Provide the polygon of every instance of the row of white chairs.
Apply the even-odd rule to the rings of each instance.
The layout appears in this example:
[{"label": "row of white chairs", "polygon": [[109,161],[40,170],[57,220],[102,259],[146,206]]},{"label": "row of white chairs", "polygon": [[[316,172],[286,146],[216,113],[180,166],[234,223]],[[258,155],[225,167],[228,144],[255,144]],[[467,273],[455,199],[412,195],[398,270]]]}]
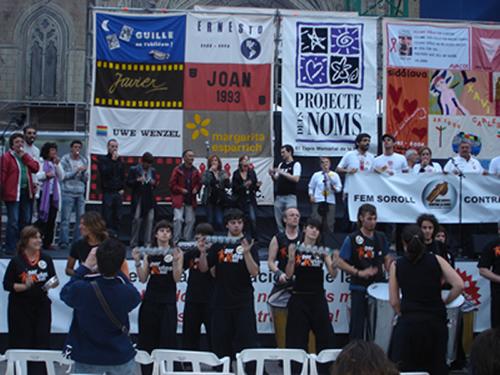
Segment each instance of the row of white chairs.
[{"label": "row of white chairs", "polygon": [[[196,374],[208,375],[212,374],[223,375],[230,375],[230,357],[218,358],[215,354],[208,352],[173,350],[158,349],[149,354],[144,351],[137,351],[135,361],[142,365],[153,365],[153,375]],[[318,375],[317,365],[321,363],[334,362],[340,353],[341,349],[332,349],[324,350],[318,354],[308,354],[300,349],[277,349],[267,348],[265,349],[245,349],[236,355],[236,370],[238,375],[245,375],[244,364],[250,362],[256,361],[256,375],[264,374],[264,361],[281,361],[284,375],[291,374],[292,362],[302,363],[301,375]],[[56,375],[56,364],[67,367],[66,373],[71,375],[72,360],[64,357],[61,351],[43,350],[16,350],[6,350],[5,356],[0,355],[0,361],[7,361],[6,375],[27,375],[27,362],[44,362],[47,369],[47,375]],[[190,372],[175,372],[174,363],[190,364]],[[202,372],[203,365],[211,367],[221,366],[221,372]],[[407,375],[429,375],[423,371],[418,373],[400,373]]]}]

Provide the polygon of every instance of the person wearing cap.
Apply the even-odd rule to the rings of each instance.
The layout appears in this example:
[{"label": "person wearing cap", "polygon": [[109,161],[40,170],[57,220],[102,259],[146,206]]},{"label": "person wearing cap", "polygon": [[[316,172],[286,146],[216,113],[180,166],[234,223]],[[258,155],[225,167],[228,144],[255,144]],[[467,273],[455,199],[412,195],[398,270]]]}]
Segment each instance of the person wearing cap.
[{"label": "person wearing cap", "polygon": [[142,156],[142,162],[130,168],[127,179],[127,184],[132,190],[132,194],[131,211],[133,215],[131,240],[129,245],[133,248],[137,246],[139,242],[140,232],[142,222],[145,221],[144,239],[144,243],[147,248],[151,245],[151,239],[156,202],[154,194],[154,189],[159,185],[159,176],[153,166],[154,158],[151,153],[145,152]]},{"label": "person wearing cap", "polygon": [[408,172],[409,170],[408,164],[406,158],[402,155],[398,153],[394,152],[394,147],[396,140],[394,136],[386,133],[382,136],[383,148],[383,154],[378,156],[374,160],[374,170],[379,173],[391,176],[395,174]]},{"label": "person wearing cap", "polygon": [[6,254],[13,255],[15,250],[20,231],[31,222],[33,204],[36,188],[33,182],[32,175],[38,172],[40,166],[38,162],[32,158],[29,154],[24,151],[24,136],[20,133],[13,133],[9,139],[9,144],[10,150],[3,154],[0,161],[0,186],[2,199],[5,203],[7,210],[7,224],[5,250]]},{"label": "person wearing cap", "polygon": [[480,174],[485,173],[479,161],[471,155],[471,149],[472,149],[470,141],[464,139],[459,143],[458,155],[450,159],[446,164],[444,168],[444,173],[451,173],[457,175],[461,173],[471,173]]},{"label": "person wearing cap", "polygon": [[70,153],[64,155],[61,160],[61,164],[64,174],[61,186],[62,196],[61,219],[59,237],[59,247],[65,250],[69,245],[69,226],[71,213],[75,211],[75,223],[73,232],[72,243],[75,243],[80,237],[80,232],[79,228],[80,218],[83,214],[85,210],[85,194],[88,177],[88,162],[86,157],[81,155],[82,147],[82,142],[79,140],[73,140],[70,145]]}]

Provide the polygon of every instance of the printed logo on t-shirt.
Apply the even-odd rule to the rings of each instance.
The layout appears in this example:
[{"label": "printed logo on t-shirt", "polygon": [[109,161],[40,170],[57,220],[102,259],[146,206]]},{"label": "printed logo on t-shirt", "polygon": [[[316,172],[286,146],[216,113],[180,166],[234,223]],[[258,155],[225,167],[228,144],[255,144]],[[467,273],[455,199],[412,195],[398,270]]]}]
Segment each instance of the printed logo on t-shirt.
[{"label": "printed logo on t-shirt", "polygon": [[295,258],[295,262],[296,266],[305,267],[322,267],[323,265],[323,259],[318,255],[316,254],[302,253],[300,254],[296,254]]},{"label": "printed logo on t-shirt", "polygon": [[162,261],[154,261],[149,263],[150,273],[152,275],[165,275],[173,271],[173,267],[171,262],[167,263],[166,263]]},{"label": "printed logo on t-shirt", "polygon": [[37,270],[29,270],[26,272],[22,272],[20,276],[21,282],[25,283],[28,278],[30,278],[32,282],[36,283],[37,282],[43,282],[47,280],[48,278],[48,273],[46,272],[40,272]]},{"label": "printed logo on t-shirt", "polygon": [[356,249],[358,256],[359,259],[374,259],[376,255],[377,256],[381,256],[382,255],[382,251],[376,252],[374,246],[366,245],[363,246],[360,246]]},{"label": "printed logo on t-shirt", "polygon": [[495,246],[494,251],[495,258],[496,257],[500,257],[500,245],[496,245],[498,246]]},{"label": "printed logo on t-shirt", "polygon": [[280,248],[279,251],[280,258],[287,258],[288,256],[288,251],[286,246],[284,246]]},{"label": "printed logo on t-shirt", "polygon": [[224,248],[218,251],[218,262],[221,263],[239,263],[242,259],[243,261],[243,250],[241,246],[239,246],[235,249],[231,248]]},{"label": "printed logo on t-shirt", "polygon": [[199,266],[199,258],[194,258],[189,261],[189,269],[198,270]]}]

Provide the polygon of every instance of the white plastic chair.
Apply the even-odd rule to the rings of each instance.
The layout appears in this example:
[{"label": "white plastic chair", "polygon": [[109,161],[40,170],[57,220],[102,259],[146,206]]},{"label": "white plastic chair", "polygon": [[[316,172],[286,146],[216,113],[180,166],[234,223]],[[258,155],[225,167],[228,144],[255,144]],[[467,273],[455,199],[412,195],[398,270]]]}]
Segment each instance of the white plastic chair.
[{"label": "white plastic chair", "polygon": [[142,350],[138,350],[137,349],[136,354],[134,359],[136,363],[143,365],[148,365],[153,363],[154,362],[151,356],[145,351]]},{"label": "white plastic chair", "polygon": [[158,375],[175,374],[174,369],[174,362],[190,363],[192,367],[192,372],[182,372],[183,374],[202,373],[200,364],[204,364],[210,366],[218,366],[222,365],[222,373],[229,373],[230,369],[230,357],[224,357],[220,359],[213,353],[209,352],[175,350],[161,349],[157,349],[152,352],[151,357],[154,362],[153,369],[153,375]]},{"label": "white plastic chair", "polygon": [[55,363],[68,366],[67,373],[69,373],[73,364],[73,361],[64,357],[62,351],[44,350],[35,350],[14,349],[6,351],[5,356],[7,363],[6,375],[28,375],[27,364],[29,362],[44,362],[48,375],[56,375]]},{"label": "white plastic chair", "polygon": [[307,375],[309,358],[307,353],[301,349],[277,349],[268,348],[264,349],[246,349],[236,354],[237,370],[238,375],[245,375],[244,364],[251,361],[256,361],[256,375],[260,375],[264,373],[264,361],[269,360],[275,361],[279,360],[283,362],[283,371],[284,375],[287,375],[291,374],[291,362],[293,361],[302,363],[302,368],[301,375]]},{"label": "white plastic chair", "polygon": [[342,351],[341,349],[326,349],[317,354],[309,354],[310,371],[310,375],[318,375],[317,363],[321,363],[334,362]]}]

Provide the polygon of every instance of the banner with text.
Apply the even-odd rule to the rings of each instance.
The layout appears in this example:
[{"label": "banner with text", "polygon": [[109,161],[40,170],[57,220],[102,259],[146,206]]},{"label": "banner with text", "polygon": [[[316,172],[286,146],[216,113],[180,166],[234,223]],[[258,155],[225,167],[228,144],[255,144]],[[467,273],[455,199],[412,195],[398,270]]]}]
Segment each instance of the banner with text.
[{"label": "banner with text", "polygon": [[294,145],[297,156],[342,156],[346,151],[354,149],[354,138],[361,132],[371,134],[373,147],[377,145],[377,117],[376,113],[377,73],[377,52],[375,19],[355,18],[349,21],[344,18],[333,18],[295,17],[284,16],[283,21],[283,42],[282,97],[283,103],[282,126],[282,143]]},{"label": "banner with text", "polygon": [[[198,158],[216,154],[223,160],[236,159],[245,154],[259,159],[259,165],[272,166],[271,110],[272,98],[272,64],[274,60],[274,17],[263,15],[256,16],[219,14],[147,15],[132,15],[97,11],[94,16],[95,40],[93,68],[94,75],[89,126],[89,149],[93,163],[88,196],[93,202],[101,196],[97,171],[98,155],[106,155],[108,139],[115,138],[119,144],[119,153],[127,167],[145,152],[151,152],[156,159],[155,165],[160,172],[171,171],[186,148],[192,149]],[[258,203],[271,204],[274,198],[271,191],[262,195]],[[166,202],[167,186],[157,188],[161,192],[159,202]],[[267,170],[260,167],[258,177],[262,180],[266,180]],[[161,176],[163,181],[167,181],[169,176]]]},{"label": "banner with text", "polygon": [[[374,173],[364,174],[357,173],[348,176],[350,189],[348,197],[349,216],[351,221],[357,222],[358,207],[368,202],[377,208],[377,221],[393,223],[415,223],[417,217],[423,213],[434,214],[440,223],[458,223],[459,217],[459,202],[460,196],[459,177],[454,175],[434,174],[398,174],[391,176],[387,176]],[[500,215],[500,178],[493,176],[486,176],[475,174],[468,174],[463,178],[462,201],[462,217],[463,223],[496,223]]]},{"label": "banner with text", "polygon": [[[329,313],[335,332],[340,333],[348,333],[350,297],[348,280],[343,272],[339,272],[339,276],[333,280],[328,274],[324,279],[325,294],[329,308]],[[260,274],[253,280],[255,309],[258,333],[268,334],[274,332],[271,310],[266,302],[273,287],[273,273],[268,270],[267,262],[260,262]],[[49,295],[52,301],[52,333],[68,333],[73,311],[59,299],[59,294],[62,288],[70,279],[65,273],[66,260],[58,259],[54,261],[56,272],[60,281],[60,285],[56,289],[50,290]],[[182,332],[182,323],[187,284],[188,272],[184,271],[181,280],[177,285],[177,291],[178,333]],[[7,317],[8,293],[2,289],[0,293],[0,333],[8,332]],[[138,330],[138,316],[139,306],[130,314],[131,332],[136,334]],[[130,273],[130,278],[139,292],[143,293],[147,286],[139,282],[137,275],[134,271]],[[0,274],[4,274],[8,264],[9,259],[0,259]],[[129,270],[135,270],[133,261],[129,259]]]},{"label": "banner with text", "polygon": [[384,19],[384,87],[385,99],[384,122],[385,130],[397,137],[396,151],[403,152],[409,148],[431,147],[434,158],[447,158],[457,152],[459,143],[465,139],[472,143],[472,153],[480,159],[489,159],[497,156],[500,145],[500,25],[475,25],[463,23],[414,22]]},{"label": "banner with text", "polygon": [[[480,332],[490,328],[490,286],[487,279],[480,277],[476,262],[456,262],[456,268],[465,284],[463,295],[468,302],[477,308],[474,321],[474,332]],[[339,272],[338,276],[333,281],[330,276],[326,276],[324,281],[325,295],[328,303],[330,319],[336,333],[349,333],[350,306],[349,277],[343,272]],[[254,280],[254,300],[258,334],[268,334],[274,332],[271,311],[267,301],[273,286],[273,275],[268,269],[267,262],[260,262],[260,273]],[[51,308],[52,312],[52,333],[67,333],[73,316],[71,309],[60,300],[59,296],[61,288],[70,280],[65,273],[66,260],[59,259],[54,260],[56,272],[61,284],[55,289],[48,291],[52,302]],[[181,280],[177,285],[178,334],[182,331],[182,325],[188,273],[184,271]],[[0,333],[8,332],[7,314],[8,302],[8,293],[2,289],[0,293]],[[138,330],[138,307],[130,314],[131,332],[136,334]],[[131,272],[130,277],[135,286],[141,293],[145,290],[146,286],[140,283],[135,272]],[[0,274],[4,274],[8,264],[9,259],[0,259]],[[129,260],[129,270],[135,269],[133,261]]]}]

